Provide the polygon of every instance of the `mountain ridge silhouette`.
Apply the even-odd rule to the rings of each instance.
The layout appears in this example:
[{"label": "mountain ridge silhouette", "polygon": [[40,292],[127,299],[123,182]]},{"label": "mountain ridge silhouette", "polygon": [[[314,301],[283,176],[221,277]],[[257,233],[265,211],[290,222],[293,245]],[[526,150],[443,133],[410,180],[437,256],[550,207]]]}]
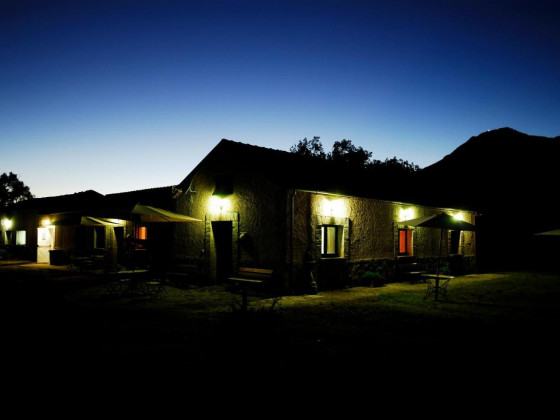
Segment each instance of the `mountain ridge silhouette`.
[{"label": "mountain ridge silhouette", "polygon": [[450,207],[455,206],[485,212],[503,207],[505,202],[516,201],[519,207],[531,207],[531,201],[542,199],[553,193],[554,183],[557,175],[555,167],[560,153],[560,137],[545,137],[526,134],[508,127],[482,133],[469,139],[439,161],[419,171],[415,185],[418,197],[424,197],[433,202],[440,201]]}]

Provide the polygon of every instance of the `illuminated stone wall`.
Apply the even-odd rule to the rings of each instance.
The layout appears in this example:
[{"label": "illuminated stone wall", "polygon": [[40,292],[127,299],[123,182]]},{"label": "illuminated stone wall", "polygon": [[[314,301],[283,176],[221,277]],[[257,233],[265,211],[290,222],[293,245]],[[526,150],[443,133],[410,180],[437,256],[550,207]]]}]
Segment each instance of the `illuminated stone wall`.
[{"label": "illuminated stone wall", "polygon": [[[174,260],[198,265],[211,281],[216,278],[216,254],[212,221],[232,221],[232,274],[241,266],[257,267],[273,269],[276,275],[276,282],[291,290],[306,291],[311,271],[317,280],[328,287],[352,285],[351,277],[371,267],[382,266],[391,276],[398,254],[398,230],[400,222],[444,211],[454,214],[454,210],[422,207],[408,204],[287,189],[274,184],[253,171],[251,165],[240,166],[229,156],[215,156],[202,162],[186,181],[177,197],[176,211],[200,219],[199,223],[182,223],[176,225],[173,253]],[[414,256],[427,261],[437,256],[440,232],[436,229],[418,228],[413,231]],[[341,253],[335,258],[322,258],[321,253],[321,225],[336,225],[344,230]],[[217,175],[231,176],[233,192],[219,197],[213,196]],[[460,253],[468,257],[475,254],[474,233],[461,232]],[[444,236],[443,253],[446,258],[449,254],[449,233]],[[464,213],[463,220],[474,224],[474,214]]]},{"label": "illuminated stone wall", "polygon": [[[190,191],[186,188],[177,199],[176,211],[199,219],[203,222],[178,224],[175,232],[174,259],[201,265],[211,281],[216,279],[216,252],[212,222],[219,221],[232,221],[232,273],[236,272],[239,266],[270,268],[279,273],[283,270],[286,248],[284,233],[286,229],[286,204],[284,200],[284,191],[275,186],[263,178],[252,173],[250,168],[238,168],[233,162],[213,162],[193,174]],[[218,197],[213,195],[216,175],[230,175],[233,183],[233,193]]]},{"label": "illuminated stone wall", "polygon": [[[445,211],[454,215],[457,210],[415,206],[410,204],[324,194],[312,192],[297,191],[293,199],[294,207],[294,234],[293,243],[295,272],[303,282],[307,281],[304,266],[306,252],[310,251],[313,261],[313,271],[317,281],[331,287],[337,287],[354,285],[351,278],[357,268],[362,267],[362,271],[382,267],[389,279],[393,276],[398,255],[398,228],[403,225],[403,221]],[[413,228],[413,255],[419,262],[434,265],[439,249],[440,230],[425,228]],[[320,250],[320,227],[323,223],[344,226],[344,255],[339,258],[322,258]],[[459,250],[465,262],[466,269],[472,271],[474,265],[475,237],[473,232],[461,232]],[[448,259],[450,252],[450,232],[445,232],[442,244],[442,257]],[[463,212],[463,220],[475,224],[474,214]]]}]

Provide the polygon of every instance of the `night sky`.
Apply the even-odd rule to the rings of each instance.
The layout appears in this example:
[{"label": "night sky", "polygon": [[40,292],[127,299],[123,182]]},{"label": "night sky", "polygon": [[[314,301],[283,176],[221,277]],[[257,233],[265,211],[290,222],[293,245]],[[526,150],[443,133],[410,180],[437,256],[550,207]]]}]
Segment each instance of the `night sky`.
[{"label": "night sky", "polygon": [[468,139],[485,131],[507,126],[528,134],[552,137],[560,135],[560,7],[549,1],[352,1],[142,1],[47,1],[3,0],[0,9],[0,172],[15,172],[38,198],[93,189],[103,194],[178,184],[223,137],[285,151],[305,137],[319,136],[327,152],[334,141],[346,139],[372,152],[375,159],[400,158],[424,167],[438,161]]}]

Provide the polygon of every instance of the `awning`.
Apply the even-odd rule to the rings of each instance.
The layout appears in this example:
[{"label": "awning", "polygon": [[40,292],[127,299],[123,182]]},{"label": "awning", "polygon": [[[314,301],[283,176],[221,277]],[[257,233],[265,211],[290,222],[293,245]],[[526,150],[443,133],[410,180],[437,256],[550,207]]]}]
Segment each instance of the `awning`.
[{"label": "awning", "polygon": [[119,219],[134,222],[141,222],[145,223],[158,222],[202,222],[202,220],[182,214],[151,206],[139,204],[132,206],[125,206],[113,208],[109,208],[96,211],[91,219],[101,220],[105,221]]},{"label": "awning", "polygon": [[201,222],[202,220],[198,219],[182,214],[176,213],[163,209],[145,205],[136,204],[131,212],[134,216],[135,215],[139,216],[140,221],[145,222]]},{"label": "awning", "polygon": [[434,214],[410,220],[400,221],[398,223],[406,226],[427,227],[437,228],[451,230],[474,231],[475,227],[473,224],[457,219],[445,213],[440,214]]},{"label": "awning", "polygon": [[534,235],[547,236],[560,236],[560,229],[554,229],[556,230],[552,230],[539,233],[538,233]]},{"label": "awning", "polygon": [[103,218],[99,218],[88,216],[73,215],[72,216],[55,221],[52,224],[56,226],[85,225],[83,226],[121,226],[123,225],[122,221],[116,222],[112,220]]},{"label": "awning", "polygon": [[89,216],[82,216],[81,219],[81,225],[92,226],[102,226],[100,225],[109,226],[122,226],[123,222],[122,221],[116,222],[111,220],[99,218],[97,218]]}]

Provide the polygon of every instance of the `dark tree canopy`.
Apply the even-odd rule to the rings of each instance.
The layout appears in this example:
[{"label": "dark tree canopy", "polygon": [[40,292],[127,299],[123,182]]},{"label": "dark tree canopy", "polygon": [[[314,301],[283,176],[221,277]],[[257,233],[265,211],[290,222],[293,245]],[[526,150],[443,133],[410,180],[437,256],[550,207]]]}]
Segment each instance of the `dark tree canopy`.
[{"label": "dark tree canopy", "polygon": [[11,172],[8,174],[4,173],[0,175],[0,208],[8,206],[21,201],[29,199],[34,197],[31,193],[28,186],[18,179],[17,175]]},{"label": "dark tree canopy", "polygon": [[395,156],[391,159],[385,159],[385,161],[373,161],[373,166],[376,166],[397,172],[398,171],[409,173],[413,173],[419,171],[420,167],[412,162],[409,162],[402,159],[397,159]]},{"label": "dark tree canopy", "polygon": [[330,152],[327,158],[335,162],[347,164],[357,168],[363,167],[367,168],[371,163],[372,152],[365,150],[361,147],[357,147],[353,145],[351,140],[342,139],[344,140],[334,142],[331,154]]},{"label": "dark tree canopy", "polygon": [[299,154],[305,156],[310,156],[322,158],[326,158],[326,155],[323,149],[323,147],[320,141],[320,137],[314,136],[312,140],[305,139],[301,140],[295,145],[290,148],[290,152]]},{"label": "dark tree canopy", "polygon": [[351,140],[343,139],[344,140],[334,142],[331,152],[325,153],[319,137],[315,136],[311,141],[305,138],[290,148],[290,151],[305,156],[311,156],[318,157],[338,163],[349,165],[356,169],[363,168],[377,173],[381,172],[393,175],[400,175],[410,174],[419,171],[420,167],[411,162],[406,161],[395,157],[391,159],[388,158],[383,161],[372,159],[372,152],[366,150],[353,144]]}]

